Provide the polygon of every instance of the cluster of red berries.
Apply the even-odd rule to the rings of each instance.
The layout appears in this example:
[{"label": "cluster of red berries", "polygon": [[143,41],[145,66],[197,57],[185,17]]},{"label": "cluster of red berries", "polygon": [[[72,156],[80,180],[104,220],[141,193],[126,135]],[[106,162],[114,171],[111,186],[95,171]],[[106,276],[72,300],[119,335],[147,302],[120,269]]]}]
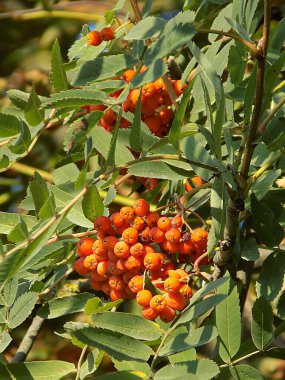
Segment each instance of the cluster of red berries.
[{"label": "cluster of red berries", "polygon": [[102,42],[103,41],[109,41],[113,39],[114,39],[114,31],[109,27],[104,27],[100,32],[96,30],[91,31],[86,35],[88,45],[97,46],[99,46]]},{"label": "cluster of red berries", "polygon": [[[172,102],[168,93],[164,82],[162,78],[160,78],[155,81],[144,85],[141,89],[137,88],[130,91],[126,99],[122,105],[123,111],[134,113],[141,93],[141,106],[142,120],[148,127],[152,133],[159,137],[162,137],[168,134],[169,128],[175,113],[171,110]],[[109,109],[104,114],[100,120],[100,125],[109,132],[112,132],[117,120],[117,113],[111,109]],[[182,87],[180,79],[175,81],[168,79],[169,82],[172,86],[177,96],[181,95],[187,86],[185,83]],[[131,68],[123,73],[122,77],[117,77],[112,79],[119,79],[129,83],[137,72]],[[89,105],[87,106],[83,106],[87,113],[94,111],[104,111],[108,108],[103,105]],[[120,123],[120,128],[128,128],[130,125],[129,121],[122,117]],[[113,98],[117,99],[123,90],[118,90],[108,94]],[[147,66],[143,66],[140,71],[141,72],[147,70]]]},{"label": "cluster of red berries", "polygon": [[[95,241],[89,237],[82,238],[77,244],[77,253],[79,257],[73,266],[80,275],[90,275],[92,288],[97,291],[102,291],[113,300],[121,299],[136,298],[137,303],[143,307],[142,313],[145,318],[153,320],[159,316],[165,322],[169,322],[174,319],[177,310],[183,310],[192,294],[192,290],[188,284],[190,276],[183,270],[178,268],[178,261],[182,263],[185,259],[193,261],[206,251],[208,232],[201,228],[197,228],[193,230],[191,235],[183,232],[183,221],[179,215],[172,218],[161,216],[156,212],[150,212],[150,205],[143,199],[137,199],[132,207],[128,206],[122,207],[119,212],[114,213],[109,217],[103,216],[95,218],[94,227],[97,231],[97,237]],[[145,272],[159,294],[153,295],[151,291],[145,288]]]}]

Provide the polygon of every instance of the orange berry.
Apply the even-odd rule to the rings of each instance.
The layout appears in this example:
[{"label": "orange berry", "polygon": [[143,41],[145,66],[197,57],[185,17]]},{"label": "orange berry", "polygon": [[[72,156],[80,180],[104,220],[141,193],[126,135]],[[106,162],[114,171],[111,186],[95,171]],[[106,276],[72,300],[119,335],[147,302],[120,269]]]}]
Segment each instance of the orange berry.
[{"label": "orange berry", "polygon": [[181,288],[181,284],[178,278],[174,277],[168,277],[164,282],[164,287],[165,291],[171,293],[175,293],[179,292],[180,288]]},{"label": "orange berry", "polygon": [[115,301],[119,299],[126,299],[126,293],[122,290],[112,289],[111,287],[110,293],[110,297],[112,301]]},{"label": "orange berry", "polygon": [[143,289],[143,276],[137,275],[138,276],[134,276],[129,282],[128,285],[131,291],[135,293],[137,293]]},{"label": "orange berry", "polygon": [[103,242],[104,248],[107,250],[113,250],[118,241],[118,239],[114,236],[106,236],[105,238],[104,236]]},{"label": "orange berry", "polygon": [[74,264],[74,268],[79,275],[84,276],[88,274],[89,274],[90,270],[84,266],[84,261],[86,257],[82,257],[78,259],[77,259]]},{"label": "orange berry", "polygon": [[166,232],[165,235],[166,240],[167,240],[173,243],[179,243],[181,238],[181,232],[176,228],[172,228]]},{"label": "orange berry", "polygon": [[124,223],[124,221],[121,216],[119,212],[114,212],[116,213],[113,213],[110,217],[111,224],[115,229],[121,227]]},{"label": "orange berry", "polygon": [[146,222],[149,227],[154,227],[156,226],[158,221],[160,217],[158,213],[156,212],[149,212],[146,216]]},{"label": "orange berry", "polygon": [[177,270],[176,268],[176,272],[180,277],[180,282],[188,282],[188,275],[186,271],[182,269],[178,268]]},{"label": "orange berry", "polygon": [[86,257],[85,256],[84,263],[84,267],[90,270],[91,270],[91,271],[96,269],[98,264],[98,260],[97,260],[95,255],[93,254],[90,255]]},{"label": "orange berry", "polygon": [[193,293],[192,290],[189,285],[185,284],[181,286],[180,290],[179,290],[181,294],[182,294],[184,298],[188,300],[192,297]]},{"label": "orange berry", "polygon": [[165,233],[162,231],[157,227],[152,227],[150,231],[150,237],[152,241],[159,244],[163,242],[165,239]]},{"label": "orange berry", "polygon": [[143,308],[142,312],[142,316],[147,319],[150,320],[154,320],[159,316],[159,312],[155,310],[148,306],[147,306]]},{"label": "orange berry", "polygon": [[164,323],[168,323],[170,322],[175,318],[176,314],[175,310],[168,306],[166,306],[160,313],[160,318]]},{"label": "orange berry", "polygon": [[174,270],[175,266],[174,267],[174,263],[171,262],[169,263],[163,268],[163,272],[166,277],[169,276],[169,272],[173,270]]},{"label": "orange berry", "polygon": [[194,190],[192,189],[203,184],[203,181],[201,177],[197,176],[193,177],[191,179],[187,180],[185,184],[185,188],[187,192]]},{"label": "orange berry", "polygon": [[101,287],[102,293],[103,291],[106,295],[110,295],[111,288],[108,282],[103,282],[101,283]]},{"label": "orange berry", "polygon": [[121,272],[127,271],[126,270],[125,263],[125,259],[119,259],[118,261],[117,259],[116,265],[116,269],[120,271]]},{"label": "orange berry", "polygon": [[108,265],[108,261],[100,261],[97,266],[97,272],[99,275],[105,279],[109,277],[110,277],[109,267]]},{"label": "orange berry", "polygon": [[90,275],[91,279],[91,280],[96,281],[101,281],[99,282],[107,281],[105,280],[107,279],[102,276],[98,274],[97,270],[95,271],[91,271]]},{"label": "orange berry", "polygon": [[155,133],[155,132],[159,131],[160,128],[162,124],[161,125],[161,120],[159,116],[155,114],[146,117],[144,121],[146,125],[147,125],[150,130],[151,131]]},{"label": "orange berry", "polygon": [[154,83],[154,85],[157,91],[159,92],[166,91],[166,88],[164,82],[162,78],[157,79]]},{"label": "orange berry", "polygon": [[88,237],[84,237],[77,242],[76,247],[76,252],[78,256],[83,257],[87,256],[93,253],[92,248],[94,241],[92,238]]},{"label": "orange berry", "polygon": [[151,270],[160,269],[162,265],[160,256],[156,253],[147,253],[144,259],[144,265],[146,269]]},{"label": "orange berry", "polygon": [[135,200],[133,207],[134,211],[135,212],[137,216],[142,217],[146,216],[149,212],[150,208],[150,206],[148,202],[142,198]]},{"label": "orange berry", "polygon": [[117,261],[118,259],[118,257],[114,254],[113,250],[108,250],[108,259],[112,261]]},{"label": "orange berry", "polygon": [[131,90],[128,96],[128,99],[130,103],[130,107],[132,111],[134,111],[138,102],[138,101],[140,94],[140,90],[138,89],[133,89],[135,90]]},{"label": "orange berry", "polygon": [[104,111],[107,107],[105,105],[101,104],[93,104],[89,106],[89,112],[100,111]]},{"label": "orange berry", "polygon": [[173,254],[179,251],[179,244],[177,243],[173,243],[167,240],[164,240],[163,243],[163,247],[164,251],[168,252],[169,253]]},{"label": "orange berry", "polygon": [[118,290],[123,290],[124,288],[124,283],[121,277],[122,276],[115,275],[113,275],[109,277],[109,284],[110,288]]},{"label": "orange berry", "polygon": [[150,301],[150,306],[152,309],[157,311],[160,312],[166,307],[167,303],[165,299],[162,295],[154,295]]},{"label": "orange berry", "polygon": [[150,253],[154,253],[156,252],[155,248],[151,245],[150,244],[146,244],[144,245],[145,253],[146,254]]},{"label": "orange berry", "polygon": [[104,241],[99,239],[94,242],[92,247],[93,253],[99,256],[104,255],[106,252],[106,250],[103,243],[103,242]]},{"label": "orange berry", "polygon": [[125,264],[126,269],[130,271],[137,271],[141,268],[142,264],[142,260],[141,262],[140,258],[133,256],[131,256],[126,259]]},{"label": "orange berry", "polygon": [[166,107],[159,111],[159,115],[161,122],[161,123],[166,125],[170,123],[172,120],[174,115],[172,110]]},{"label": "orange berry", "polygon": [[146,227],[141,231],[139,235],[142,241],[147,242],[151,241],[150,240],[150,236],[149,235],[151,228],[148,226]]},{"label": "orange berry", "polygon": [[135,71],[131,69],[130,69],[126,71],[125,71],[122,76],[124,80],[128,83],[131,81],[135,74]]},{"label": "orange berry", "polygon": [[142,256],[144,253],[145,252],[143,244],[136,242],[138,243],[133,244],[130,248],[130,251],[131,255],[135,256],[136,257]]},{"label": "orange berry", "polygon": [[132,207],[128,206],[125,206],[121,208],[120,213],[121,217],[124,221],[131,222],[135,217],[134,213],[135,213],[134,209]]},{"label": "orange berry", "polygon": [[137,303],[142,306],[148,306],[152,297],[152,293],[148,290],[145,289],[138,292],[136,298]]},{"label": "orange berry", "polygon": [[124,241],[120,241],[118,242],[117,242],[114,248],[114,254],[119,258],[126,258],[130,256],[130,248],[128,244],[127,245]]},{"label": "orange berry", "polygon": [[97,46],[101,44],[102,40],[100,33],[98,31],[94,30],[94,31],[89,32],[86,37],[87,37],[87,41],[88,45]]},{"label": "orange berry", "polygon": [[98,281],[95,281],[95,280],[91,278],[90,285],[91,288],[96,291],[101,291],[102,289],[102,282]]},{"label": "orange berry", "polygon": [[179,244],[179,250],[180,254],[190,254],[194,253],[195,249],[195,246],[192,240],[191,239],[184,241],[183,239]]},{"label": "orange berry", "polygon": [[181,80],[177,80],[173,83],[173,87],[177,95],[180,96],[184,91],[187,87],[187,84],[183,84],[185,85],[181,86]]},{"label": "orange berry", "polygon": [[171,221],[171,225],[173,228],[177,228],[178,229],[182,227],[183,223],[182,218],[179,216],[175,216]]},{"label": "orange berry", "polygon": [[137,216],[132,222],[131,226],[137,230],[140,231],[144,228],[145,224],[144,220],[139,216]]},{"label": "orange berry", "polygon": [[203,247],[207,245],[208,236],[208,232],[201,228],[197,228],[195,229],[194,229],[191,235],[191,239],[198,247],[203,246]]},{"label": "orange berry", "polygon": [[132,272],[126,271],[128,272],[123,273],[122,276],[123,280],[125,284],[128,284],[132,277],[133,278],[135,275],[137,275]]},{"label": "orange berry", "polygon": [[165,298],[167,305],[168,306],[175,310],[177,310],[182,311],[185,307],[187,302],[186,301],[186,300],[180,292],[176,293],[167,293],[165,294]]},{"label": "orange berry", "polygon": [[114,32],[111,27],[106,27],[101,30],[100,35],[103,41],[109,41],[113,39],[114,39]]},{"label": "orange berry", "polygon": [[133,244],[137,242],[138,238],[138,231],[132,227],[128,227],[130,228],[125,229],[123,233],[122,232],[122,237],[125,243],[129,244]]},{"label": "orange berry", "polygon": [[168,231],[171,227],[171,222],[170,218],[166,217],[167,216],[163,216],[161,217],[160,217],[157,223],[157,227],[158,226],[160,230],[164,231]]},{"label": "orange berry", "polygon": [[153,96],[155,94],[156,90],[156,88],[153,82],[151,82],[147,84],[142,87],[142,96],[146,97],[144,98],[149,98]]},{"label": "orange berry", "polygon": [[98,232],[102,232],[103,234],[107,234],[108,232],[111,228],[111,223],[108,217],[104,216],[99,216],[101,217],[97,217],[94,222],[94,230],[95,228]]}]

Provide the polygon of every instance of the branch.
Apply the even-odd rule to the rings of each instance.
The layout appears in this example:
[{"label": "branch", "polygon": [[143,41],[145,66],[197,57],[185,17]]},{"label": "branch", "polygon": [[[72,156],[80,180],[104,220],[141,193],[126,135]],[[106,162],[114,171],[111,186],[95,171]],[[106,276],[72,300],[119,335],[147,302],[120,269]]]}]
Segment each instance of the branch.
[{"label": "branch", "polygon": [[259,126],[258,129],[258,133],[261,134],[264,132],[267,126],[270,122],[274,116],[278,111],[285,103],[285,98],[284,98],[278,103],[277,103],[275,107],[270,111],[268,115]]}]

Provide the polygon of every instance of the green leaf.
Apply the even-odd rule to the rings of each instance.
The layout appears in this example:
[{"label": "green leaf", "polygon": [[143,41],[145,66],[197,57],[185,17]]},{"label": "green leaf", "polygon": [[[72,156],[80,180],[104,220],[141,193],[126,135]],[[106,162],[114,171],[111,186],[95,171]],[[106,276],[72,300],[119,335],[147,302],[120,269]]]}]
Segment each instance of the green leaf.
[{"label": "green leaf", "polygon": [[14,136],[20,133],[20,126],[21,122],[14,116],[1,113],[0,114],[0,138],[7,138],[13,136]]},{"label": "green leaf", "polygon": [[195,303],[210,293],[211,293],[224,284],[228,281],[229,281],[229,277],[227,276],[225,276],[213,281],[206,284],[201,288],[191,297],[190,302],[190,307]]},{"label": "green leaf", "polygon": [[211,206],[212,224],[210,230],[208,238],[208,243],[207,250],[209,255],[212,255],[216,247],[218,242],[222,238],[225,222],[225,209],[224,205],[225,189],[225,183],[223,178],[217,177],[214,180],[211,190],[211,198],[210,202]]},{"label": "green leaf", "polygon": [[9,146],[9,149],[12,153],[19,154],[25,153],[28,149],[31,143],[31,135],[29,127],[24,123],[22,121],[20,124],[20,135],[16,141],[15,142]]},{"label": "green leaf", "polygon": [[227,294],[227,296],[216,308],[216,326],[219,333],[219,354],[222,360],[227,363],[231,363],[231,360],[238,351],[240,347],[241,341],[241,318],[239,302],[239,297],[236,285],[233,287],[231,282],[230,282],[223,285],[218,289],[217,294]]},{"label": "green leaf", "polygon": [[272,187],[275,181],[281,174],[281,169],[277,170],[270,170],[270,172],[260,176],[255,182],[251,188],[251,192],[255,194],[256,198],[259,200],[265,197],[265,196]]},{"label": "green leaf", "polygon": [[79,69],[75,69],[73,73],[72,85],[76,86],[80,86],[85,85],[89,82],[98,81],[112,77],[121,71],[131,67],[136,64],[136,60],[129,54],[118,54],[116,55],[111,55],[98,57],[94,60],[91,60],[83,64]]},{"label": "green leaf", "polygon": [[96,380],[98,379],[99,380],[148,380],[149,378],[146,374],[140,371],[119,371],[121,372],[113,373],[115,372],[112,373],[96,377]]},{"label": "green leaf", "polygon": [[87,376],[90,374],[92,374],[99,366],[103,358],[104,354],[104,353],[99,351],[98,349],[95,349],[90,352],[89,352],[85,361],[82,365],[80,369],[80,379],[82,380]]},{"label": "green leaf", "polygon": [[182,380],[180,379],[187,380],[209,380],[215,377],[219,373],[219,369],[217,365],[214,361],[207,359],[202,359],[198,360],[190,361],[183,363],[178,363],[173,366],[169,365],[164,367],[157,372],[154,377],[154,380]]},{"label": "green leaf", "polygon": [[183,94],[181,102],[178,110],[175,114],[175,116],[172,122],[169,135],[169,141],[175,148],[179,149],[179,142],[181,141],[180,136],[181,131],[185,115],[186,110],[188,105],[191,94],[192,89],[195,81],[193,79],[188,85],[186,89]]},{"label": "green leaf", "polygon": [[242,247],[241,253],[241,257],[245,260],[249,261],[253,261],[257,260],[260,256],[259,250],[256,242],[255,238],[251,237],[245,241]]},{"label": "green leaf", "polygon": [[13,377],[13,380],[59,380],[61,379],[75,370],[75,367],[73,363],[63,362],[65,361],[52,360],[54,361],[40,361],[21,363],[15,363],[6,365],[6,367],[10,373]]},{"label": "green leaf", "polygon": [[51,194],[49,196],[44,203],[40,210],[38,214],[39,218],[43,220],[49,219],[51,217],[55,215],[55,208],[56,208],[54,196],[55,195]]},{"label": "green leaf", "polygon": [[283,291],[278,301],[277,308],[277,313],[280,318],[284,319],[285,315],[285,291]]},{"label": "green leaf", "polygon": [[285,353],[285,348],[277,347],[272,347],[264,352],[265,355],[272,358],[281,359],[283,362]]},{"label": "green leaf", "polygon": [[248,81],[245,92],[244,97],[244,122],[246,126],[249,124],[252,112],[253,104],[255,95],[256,83],[257,69],[257,65],[255,65],[254,69],[253,69]]},{"label": "green leaf", "polygon": [[190,361],[196,360],[197,357],[195,349],[188,349],[188,350],[167,356],[171,364],[173,364]]},{"label": "green leaf", "polygon": [[[268,207],[266,203],[262,201],[258,201],[254,193],[250,194],[251,208],[251,214],[253,219],[253,223],[256,231],[261,242],[262,242],[266,245],[271,246],[279,245],[283,238],[284,234],[283,229],[278,222],[275,215],[272,210]],[[270,226],[270,229],[267,227]]]},{"label": "green leaf", "polygon": [[150,47],[146,52],[144,56],[144,61],[147,66],[152,63],[156,60],[163,57],[182,46],[186,43],[192,38],[193,38],[196,32],[192,24],[194,20],[194,13],[189,11],[184,12],[179,13],[169,21],[167,23],[164,29],[156,41],[152,43]]},{"label": "green leaf", "polygon": [[[0,353],[2,353],[8,347],[12,340],[12,339],[9,333],[5,331],[3,331],[0,336]],[[1,368],[0,370],[0,376],[1,374]],[[0,378],[2,379],[2,375]]]},{"label": "green leaf", "polygon": [[75,89],[70,90],[62,91],[61,92],[51,95],[51,97],[46,99],[42,104],[42,108],[64,108],[62,107],[70,108],[79,107],[84,105],[95,104],[105,104],[109,105],[113,104],[112,98],[107,96],[105,92],[97,90]]},{"label": "green leaf", "polygon": [[211,341],[217,337],[218,333],[217,329],[213,326],[208,325],[194,330],[192,330],[188,333],[182,333],[177,335],[165,344],[159,352],[159,357],[167,356],[178,352],[183,351],[201,346]]},{"label": "green leaf", "polygon": [[127,313],[117,312],[104,312],[104,313],[93,315],[92,320],[97,327],[110,330],[122,333],[122,334],[127,335],[133,338],[145,340],[156,340],[162,335],[162,331],[152,322],[147,320],[140,316]]},{"label": "green leaf", "polygon": [[57,39],[55,41],[52,48],[51,63],[51,75],[50,73],[51,81],[53,86],[57,92],[65,90],[67,90],[68,86],[68,83],[66,73],[63,66],[63,62],[62,60],[60,47]]},{"label": "green leaf", "polygon": [[240,42],[235,40],[234,44],[230,47],[228,64],[228,68],[231,80],[233,84],[237,85],[243,81],[244,75],[247,63],[247,50],[244,45]]},{"label": "green leaf", "polygon": [[108,190],[105,198],[103,202],[104,206],[106,207],[110,205],[115,198],[117,193],[116,190],[116,189],[114,186],[110,186]]},{"label": "green leaf", "polygon": [[144,40],[152,37],[156,34],[160,33],[162,31],[166,24],[165,20],[159,17],[150,16],[145,18],[134,26],[131,29],[124,37],[125,40]]},{"label": "green leaf", "polygon": [[178,325],[187,323],[197,318],[213,308],[220,303],[225,300],[226,296],[225,294],[218,294],[209,297],[194,305],[190,305],[182,312],[180,317],[174,326],[178,326]]},{"label": "green leaf", "polygon": [[67,296],[51,300],[44,304],[39,311],[38,314],[40,316],[47,319],[52,319],[57,318],[64,315],[71,314],[78,312],[83,311],[85,306],[86,302],[94,297],[94,295],[90,293],[82,293],[77,295]]},{"label": "green leaf", "polygon": [[86,218],[93,222],[96,217],[101,216],[103,215],[104,209],[104,205],[97,188],[96,185],[92,185],[84,196],[82,200],[82,206],[83,212]]},{"label": "green leaf", "polygon": [[164,162],[160,161],[152,161],[150,162],[142,162],[136,163],[130,166],[128,170],[129,173],[138,176],[154,178],[166,179],[173,180],[181,180],[190,177],[191,173],[191,168],[189,164],[189,171],[178,168],[174,168],[171,164],[171,166]]},{"label": "green leaf", "polygon": [[149,357],[153,352],[151,348],[147,346],[138,340],[119,333],[104,329],[88,327],[83,329],[71,332],[71,335],[77,338],[81,342],[88,345],[99,348],[107,353],[112,357],[119,360],[134,359],[143,360],[147,361]]},{"label": "green leaf", "polygon": [[66,165],[61,166],[55,169],[53,173],[53,178],[56,185],[64,184],[68,182],[74,182],[75,178],[77,178],[80,173],[80,172],[75,163],[74,164],[73,162]]},{"label": "green leaf", "polygon": [[285,257],[284,252],[277,251],[270,254],[263,263],[261,272],[259,277],[257,281],[257,292],[259,296],[263,296],[269,301],[273,301],[277,296],[281,290],[283,285],[284,276],[285,270]]},{"label": "green leaf", "polygon": [[142,146],[141,129],[141,103],[142,89],[140,92],[139,98],[137,103],[133,121],[131,128],[130,139],[130,146],[133,151],[138,152],[140,151]]},{"label": "green leaf", "polygon": [[18,286],[18,279],[16,276],[8,282],[4,287],[3,292],[4,290],[4,296],[5,304],[7,307],[11,307],[15,300],[17,294]]},{"label": "green leaf", "polygon": [[33,310],[38,297],[36,292],[29,292],[22,294],[15,302],[9,311],[8,320],[8,325],[11,329],[15,328],[21,324],[26,320]]},{"label": "green leaf", "polygon": [[130,84],[132,88],[139,87],[150,82],[154,82],[157,79],[161,77],[168,72],[168,68],[165,62],[164,61],[159,59],[154,62],[150,65],[148,67],[144,72],[138,74],[131,80]]},{"label": "green leaf", "polygon": [[44,113],[41,109],[40,111],[41,102],[35,90],[34,85],[31,92],[31,93],[26,106],[25,109],[25,117],[28,124],[32,126],[36,126],[40,124],[44,119]]},{"label": "green leaf", "polygon": [[215,155],[220,161],[222,158],[222,140],[221,142],[222,134],[222,129],[225,119],[225,96],[223,86],[221,86],[221,101],[218,107],[217,106],[216,116],[213,128],[213,132],[212,132],[214,140],[214,149]]},{"label": "green leaf", "polygon": [[251,330],[252,338],[254,343],[257,348],[263,351],[267,345],[273,341],[273,313],[270,304],[264,297],[260,297],[254,302],[252,310],[252,315]]},{"label": "green leaf", "polygon": [[35,172],[34,176],[31,182],[29,187],[32,195],[35,206],[36,213],[38,217],[43,207],[45,212],[44,215],[44,219],[46,219],[54,215],[55,211],[54,203],[53,202],[52,198],[50,198],[50,193],[47,184],[38,172]]},{"label": "green leaf", "polygon": [[265,380],[265,378],[254,368],[247,365],[242,364],[236,366],[230,367],[230,371],[235,380]]},{"label": "green leaf", "polygon": [[147,363],[143,361],[133,360],[117,360],[113,358],[112,357],[112,361],[114,364],[115,368],[119,371],[137,371],[135,372],[140,371],[146,374],[148,374],[150,371],[150,367]]},{"label": "green leaf", "polygon": [[[19,217],[17,214],[13,213],[4,212],[0,212],[0,234],[8,234],[12,231],[14,227],[19,221]],[[35,226],[37,222],[36,217],[29,215],[21,215],[21,217],[26,224],[28,228],[29,229],[30,229]]]},{"label": "green leaf", "polygon": [[28,239],[29,235],[27,226],[24,220],[20,214],[18,223],[14,226],[7,237],[7,239],[11,242],[15,243],[20,242],[24,240]]},{"label": "green leaf", "polygon": [[108,153],[107,158],[107,165],[112,166],[115,164],[116,150],[118,149],[117,146],[117,141],[119,128],[122,114],[122,109],[120,109],[112,135]]},{"label": "green leaf", "polygon": [[102,302],[98,297],[88,300],[85,306],[85,310],[84,311],[86,315],[92,315],[98,313],[102,313],[102,312],[111,310],[113,307],[117,307],[119,305],[124,301],[121,299],[103,304],[102,303]]}]

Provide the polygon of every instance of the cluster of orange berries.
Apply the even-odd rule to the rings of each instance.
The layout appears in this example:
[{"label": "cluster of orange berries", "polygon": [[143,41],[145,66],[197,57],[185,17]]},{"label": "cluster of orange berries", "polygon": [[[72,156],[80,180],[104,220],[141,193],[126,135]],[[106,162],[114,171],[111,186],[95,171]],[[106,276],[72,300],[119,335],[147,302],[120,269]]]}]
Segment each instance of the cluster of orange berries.
[{"label": "cluster of orange berries", "polygon": [[[97,291],[101,291],[108,295],[112,300],[136,298],[137,303],[143,307],[142,313],[145,318],[153,320],[159,316],[165,322],[169,322],[174,319],[176,312],[184,309],[193,292],[188,284],[189,276],[184,270],[178,268],[178,259],[181,263],[186,259],[193,261],[206,251],[208,232],[201,228],[197,228],[193,230],[191,235],[183,232],[183,222],[179,214],[172,218],[161,216],[156,212],[150,212],[150,205],[143,199],[139,199],[134,202],[133,207],[127,206],[121,208],[119,212],[114,213],[109,217],[103,216],[95,218],[94,227],[97,231],[97,237],[95,241],[89,237],[82,238],[77,244],[77,253],[79,257],[73,266],[80,275],[90,275],[92,288]],[[145,288],[145,272],[159,294],[153,295],[150,290]]]},{"label": "cluster of orange berries", "polygon": [[[122,105],[122,111],[134,113],[141,93],[141,108],[142,120],[148,127],[152,133],[159,137],[167,135],[171,123],[174,116],[174,114],[171,108],[172,102],[168,93],[164,82],[162,78],[160,78],[155,81],[145,84],[142,88],[138,88],[131,90]],[[112,132],[115,126],[117,119],[117,113],[111,109],[108,109],[104,114],[100,120],[100,126],[109,132]],[[185,83],[182,87],[181,84],[181,80],[175,80],[168,79],[169,83],[173,88],[178,97],[181,95],[187,86]],[[112,78],[122,80],[128,83],[132,80],[136,73],[132,68],[123,73],[122,77]],[[94,111],[104,111],[108,108],[104,105],[94,105],[83,106],[82,108],[86,109],[87,113]],[[127,128],[131,125],[129,121],[122,117],[120,121],[120,128]],[[113,98],[117,99],[123,90],[117,90],[109,94]],[[140,71],[141,72],[147,70],[147,66],[143,66]]]},{"label": "cluster of orange berries", "polygon": [[109,41],[113,39],[114,39],[114,33],[113,29],[109,27],[104,27],[100,32],[96,30],[91,31],[86,35],[88,45],[97,46],[99,46],[102,42],[103,41]]}]

